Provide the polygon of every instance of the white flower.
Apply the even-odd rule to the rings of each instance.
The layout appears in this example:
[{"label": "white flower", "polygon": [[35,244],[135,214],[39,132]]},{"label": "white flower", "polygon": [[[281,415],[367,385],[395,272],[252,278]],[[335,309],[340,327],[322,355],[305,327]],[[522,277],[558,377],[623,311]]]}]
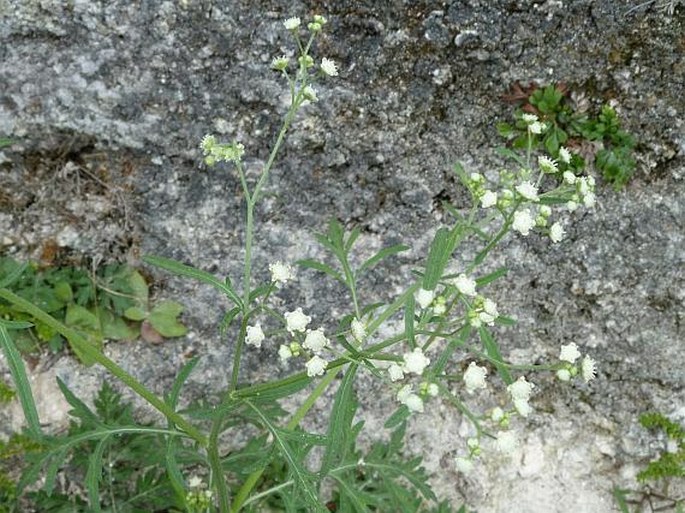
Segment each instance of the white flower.
[{"label": "white flower", "polygon": [[202,478],[199,477],[194,475],[189,478],[188,482],[188,486],[191,488],[197,488],[201,486],[203,482]]},{"label": "white flower", "polygon": [[422,309],[426,309],[430,305],[434,298],[435,293],[431,289],[431,291],[420,288],[416,295],[416,300]]},{"label": "white flower", "polygon": [[546,173],[556,173],[558,170],[558,166],[556,162],[552,159],[546,156],[538,156],[538,164],[541,170]]},{"label": "white flower", "polygon": [[504,417],[504,411],[499,407],[495,407],[492,411],[490,417],[493,422],[500,422]]},{"label": "white flower", "polygon": [[570,151],[566,148],[564,147],[560,147],[559,152],[559,159],[563,162],[567,164],[569,164],[571,160],[571,155]]},{"label": "white flower", "polygon": [[411,385],[405,385],[400,390],[397,395],[397,400],[401,403],[407,406],[410,411],[417,412],[423,412],[424,410],[423,402],[421,398],[413,392],[413,389]]},{"label": "white flower", "polygon": [[578,203],[575,201],[571,200],[567,202],[566,206],[569,211],[570,212],[574,212],[578,207]]},{"label": "white flower", "polygon": [[586,383],[592,380],[596,377],[596,361],[592,358],[588,356],[585,356],[581,363],[581,372],[583,379]]},{"label": "white flower", "polygon": [[280,345],[278,353],[280,358],[282,362],[285,362],[290,359],[293,355],[292,351],[288,345]]},{"label": "white flower", "polygon": [[531,124],[537,121],[538,121],[538,117],[534,114],[526,113],[521,114],[521,119],[527,124]]},{"label": "white flower", "polygon": [[581,355],[576,344],[572,342],[566,345],[562,345],[561,348],[559,359],[566,362],[573,364]]},{"label": "white flower", "polygon": [[470,181],[474,184],[484,183],[485,179],[482,174],[476,172],[472,172],[470,175]]},{"label": "white flower", "polygon": [[254,326],[248,326],[246,332],[245,343],[248,345],[252,345],[260,349],[262,341],[266,338],[259,323]]},{"label": "white flower", "polygon": [[300,25],[301,21],[299,17],[293,17],[286,19],[283,23],[286,29],[289,30],[293,30],[297,29]]},{"label": "white flower", "polygon": [[328,364],[328,362],[322,358],[315,354],[306,364],[307,374],[310,377],[318,376],[319,375],[323,375]]},{"label": "white flower", "polygon": [[596,202],[596,197],[594,193],[592,192],[588,192],[583,198],[583,203],[587,209],[595,207]]},{"label": "white flower", "polygon": [[338,76],[338,70],[336,65],[334,61],[324,57],[321,63],[321,69],[326,75],[331,76]]},{"label": "white flower", "polygon": [[280,56],[280,57],[275,58],[272,60],[271,67],[276,70],[281,71],[285,70],[287,68],[289,61],[288,57],[284,56]]},{"label": "white flower", "polygon": [[464,374],[463,379],[467,392],[472,393],[476,390],[481,389],[485,389],[487,385],[485,380],[487,373],[487,368],[478,366],[475,362],[471,362]]},{"label": "white flower", "polygon": [[513,221],[512,228],[520,233],[524,236],[527,236],[535,225],[535,221],[531,214],[527,209],[522,211],[515,211]]},{"label": "white flower", "polygon": [[317,102],[318,98],[317,93],[315,89],[308,85],[304,87],[303,94],[303,95],[306,100],[313,102]]},{"label": "white flower", "polygon": [[497,193],[490,190],[485,190],[480,199],[482,208],[489,208],[497,204]]},{"label": "white flower", "polygon": [[464,475],[468,475],[472,471],[473,467],[473,463],[471,459],[464,457],[456,457],[454,461],[456,470]]},{"label": "white flower", "polygon": [[527,418],[532,410],[532,409],[527,400],[518,399],[513,400],[514,406],[517,411],[522,417]]},{"label": "white flower", "polygon": [[292,267],[290,265],[282,263],[280,260],[269,265],[269,269],[271,274],[271,280],[277,284],[284,284],[291,280],[293,280],[295,277]]},{"label": "white flower", "polygon": [[538,121],[535,121],[528,126],[528,130],[529,130],[531,134],[542,134],[546,128],[545,124]]},{"label": "white flower", "polygon": [[564,171],[563,175],[563,179],[567,184],[572,185],[576,182],[576,177],[574,173],[570,171]]},{"label": "white flower", "polygon": [[430,383],[427,388],[427,392],[429,396],[433,397],[437,397],[439,393],[439,389],[438,385],[434,383]]},{"label": "white flower", "polygon": [[483,300],[483,311],[479,313],[479,317],[480,321],[484,323],[489,325],[493,325],[495,320],[499,315],[496,303],[490,299],[487,298]]},{"label": "white flower", "polygon": [[539,208],[539,215],[545,218],[549,217],[551,215],[552,211],[551,207],[547,205],[541,205]]},{"label": "white flower", "polygon": [[351,322],[351,331],[353,336],[358,342],[362,342],[366,337],[366,328],[363,322],[355,318]]},{"label": "white flower", "polygon": [[453,284],[461,294],[472,297],[476,295],[476,281],[462,273],[457,276],[453,281]]},{"label": "white flower", "polygon": [[537,202],[539,201],[538,194],[538,189],[536,185],[529,181],[526,181],[516,187],[516,190],[521,196],[530,201]]},{"label": "white flower", "polygon": [[555,222],[550,228],[550,238],[553,243],[557,243],[561,241],[565,235],[565,231],[562,224],[559,222]]},{"label": "white flower", "polygon": [[213,135],[207,134],[203,138],[200,146],[205,154],[211,153],[213,148],[216,144],[216,139]]},{"label": "white flower", "polygon": [[394,382],[400,380],[404,378],[404,374],[403,370],[401,366],[395,363],[394,363],[388,367],[388,371],[391,381]]},{"label": "white flower", "polygon": [[507,389],[511,396],[513,401],[520,400],[528,401],[532,393],[532,391],[535,385],[529,382],[527,382],[525,377],[521,376],[518,380],[508,386]]},{"label": "white flower", "polygon": [[323,328],[319,328],[316,330],[309,330],[307,334],[303,343],[303,347],[310,350],[315,353],[318,353],[328,344],[329,340],[325,337]]},{"label": "white flower", "polygon": [[425,356],[421,348],[417,347],[412,352],[403,354],[404,364],[404,371],[408,373],[413,373],[419,375],[421,375],[426,367],[430,364],[430,359]]},{"label": "white flower", "polygon": [[286,313],[285,315],[286,323],[286,327],[288,331],[292,334],[294,332],[304,332],[307,326],[311,320],[311,317],[304,314],[301,308],[297,308],[295,311]]},{"label": "white flower", "polygon": [[590,191],[587,179],[587,177],[580,177],[577,181],[577,189],[581,196],[585,195]]},{"label": "white flower", "polygon": [[516,450],[518,446],[518,442],[514,434],[510,431],[503,431],[498,434],[496,441],[496,446],[499,451],[505,454],[512,454]]},{"label": "white flower", "polygon": [[570,380],[571,376],[570,371],[567,369],[560,369],[556,371],[557,378],[561,381],[566,382]]}]

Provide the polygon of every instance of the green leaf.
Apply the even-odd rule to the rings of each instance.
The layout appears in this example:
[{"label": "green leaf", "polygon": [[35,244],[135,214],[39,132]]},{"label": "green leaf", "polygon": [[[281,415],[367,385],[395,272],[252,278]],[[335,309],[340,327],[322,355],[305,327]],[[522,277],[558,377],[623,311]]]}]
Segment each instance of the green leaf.
[{"label": "green leaf", "polygon": [[621,513],[630,513],[630,511],[626,501],[627,490],[624,490],[617,487],[614,487],[613,491],[613,495],[618,507],[619,507]]},{"label": "green leaf", "polygon": [[14,259],[3,259],[3,267],[9,267],[9,271],[5,270],[6,271],[0,280],[0,288],[5,288],[9,287],[19,279],[27,268],[29,263],[20,264],[13,260]]},{"label": "green leaf", "polygon": [[54,287],[55,294],[59,300],[65,303],[68,303],[72,301],[74,296],[71,286],[67,281],[61,281],[56,283]]},{"label": "green leaf", "polygon": [[147,316],[147,312],[142,309],[138,307],[128,307],[124,312],[124,316],[128,319],[135,321],[141,321],[145,320]]},{"label": "green leaf", "polygon": [[423,279],[422,288],[430,291],[434,290],[442,276],[445,268],[455,248],[458,234],[456,230],[452,231],[442,226],[436,233],[430,248],[428,258],[426,264],[426,270]]},{"label": "green leaf", "polygon": [[36,438],[42,438],[42,432],[39,418],[24,364],[19,352],[9,334],[4,321],[0,325],[0,343],[11,374],[14,381],[27,424],[29,432]]},{"label": "green leaf", "polygon": [[358,364],[351,364],[345,373],[339,387],[333,404],[329,421],[329,426],[324,456],[319,475],[326,476],[333,466],[344,461],[348,451],[354,451],[355,439],[350,437],[352,425],[357,407],[357,403],[354,388],[354,380],[358,368]]},{"label": "green leaf", "polygon": [[349,234],[344,244],[344,249],[346,253],[349,253],[352,247],[359,236],[361,232],[361,230],[357,227],[355,227]]},{"label": "green leaf", "polygon": [[405,307],[404,317],[405,335],[407,339],[409,346],[412,350],[416,348],[415,333],[414,329],[415,317],[415,300],[413,295],[407,301]]},{"label": "green leaf", "polygon": [[177,318],[183,310],[183,306],[176,302],[172,301],[162,301],[152,309],[148,318],[153,328],[163,336],[167,338],[184,336],[187,332],[187,328],[180,323]]},{"label": "green leaf", "polygon": [[508,268],[504,267],[499,268],[499,269],[477,279],[476,280],[477,287],[479,288],[489,284],[504,276],[508,273]]},{"label": "green leaf", "polygon": [[89,499],[91,511],[95,513],[101,512],[100,502],[99,485],[102,475],[102,459],[105,448],[107,448],[107,437],[104,437],[97,445],[95,450],[89,455],[88,462],[88,467],[85,478],[85,484]]},{"label": "green leaf", "polygon": [[326,264],[316,261],[312,259],[303,259],[296,262],[299,266],[306,268],[312,269],[323,272],[338,281],[344,285],[346,284],[345,280],[340,273],[336,271]]},{"label": "green leaf", "polygon": [[497,344],[493,337],[485,327],[481,326],[478,331],[482,343],[487,355],[494,361],[494,364],[497,369],[500,376],[506,384],[511,384],[513,380],[503,360]]},{"label": "green leaf", "polygon": [[137,270],[130,269],[126,280],[130,288],[132,293],[139,305],[143,307],[147,306],[149,298],[149,288],[143,276]]},{"label": "green leaf", "polygon": [[100,331],[100,324],[96,315],[80,305],[72,304],[67,307],[65,318],[65,322],[68,326],[78,328],[85,331]]},{"label": "green leaf", "polygon": [[328,513],[327,509],[323,507],[318,498],[317,493],[313,485],[314,478],[313,474],[306,469],[301,461],[301,457],[295,449],[298,445],[292,444],[285,438],[284,433],[286,430],[276,427],[262,412],[262,411],[249,401],[245,401],[257,414],[260,418],[265,428],[270,431],[297,484],[297,489],[305,502],[306,510],[318,513]]},{"label": "green leaf", "polygon": [[496,128],[499,135],[503,137],[508,138],[514,133],[514,128],[511,124],[504,122],[500,122],[496,124]]},{"label": "green leaf", "polygon": [[170,259],[150,255],[143,257],[143,261],[147,263],[167,270],[175,274],[192,278],[211,285],[218,290],[222,292],[238,306],[243,310],[243,304],[241,300],[230,284],[230,279],[225,282],[221,281],[211,274],[206,272]]},{"label": "green leaf", "polygon": [[384,424],[384,427],[388,429],[392,429],[403,423],[407,419],[410,417],[411,413],[405,405],[402,405],[388,418]]},{"label": "green leaf", "polygon": [[182,388],[185,383],[196,366],[199,362],[199,357],[194,357],[189,360],[181,369],[174,381],[171,390],[165,399],[167,403],[170,407],[175,408]]},{"label": "green leaf", "polygon": [[364,272],[372,268],[384,259],[401,252],[407,251],[410,247],[402,244],[398,244],[379,250],[376,254],[365,261],[359,268],[356,273],[357,277],[361,276],[363,272]]},{"label": "green leaf", "polygon": [[111,340],[134,340],[139,334],[139,330],[133,328],[123,319],[117,316],[112,312],[103,308],[98,308],[97,312],[102,328],[102,333],[105,338]]},{"label": "green leaf", "polygon": [[72,416],[79,418],[84,423],[88,425],[99,426],[101,423],[97,415],[80,399],[73,393],[59,377],[56,377],[58,386],[67,402],[72,408],[68,413]]}]

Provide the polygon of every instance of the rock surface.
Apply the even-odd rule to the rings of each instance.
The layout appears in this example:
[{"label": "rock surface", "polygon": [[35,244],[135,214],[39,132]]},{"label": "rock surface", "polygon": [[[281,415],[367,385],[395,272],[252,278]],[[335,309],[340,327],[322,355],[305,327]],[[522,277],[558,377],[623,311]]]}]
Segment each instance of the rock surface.
[{"label": "rock surface", "polygon": [[[530,423],[516,427],[522,445],[511,460],[488,459],[467,478],[456,473],[451,459],[463,449],[468,425],[453,408],[432,405],[410,422],[410,448],[424,455],[438,493],[485,513],[510,511],[603,513],[612,510],[611,487],[632,485],[637,466],[654,456],[653,437],[637,426],[637,415],[655,409],[685,423],[685,353],[682,349],[685,294],[685,187],[685,5],[669,16],[654,5],[626,14],[631,5],[606,0],[546,1],[411,1],[261,2],[259,10],[250,2],[0,1],[0,134],[16,141],[0,155],[0,252],[18,256],[45,257],[46,248],[56,245],[62,255],[94,261],[125,258],[134,264],[143,253],[172,256],[212,272],[239,276],[242,251],[240,184],[227,168],[208,171],[201,165],[198,142],[207,131],[245,143],[248,169],[255,174],[264,163],[286,105],[285,84],[269,67],[272,57],[292,54],[291,42],[280,21],[289,16],[324,13],[330,21],[315,53],[340,62],[340,76],[319,85],[319,102],[304,108],[291,130],[258,213],[256,274],[266,276],[268,262],[322,255],[312,235],[332,217],[362,229],[361,257],[391,243],[408,242],[412,250],[369,275],[364,284],[365,300],[388,299],[403,289],[413,266],[420,265],[435,228],[449,218],[442,201],[464,208],[469,200],[450,169],[459,160],[470,171],[489,173],[502,165],[493,150],[501,144],[494,123],[510,119],[512,109],[500,99],[514,82],[564,82],[596,105],[615,100],[626,128],[637,136],[638,171],[621,193],[600,185],[596,212],[575,214],[565,242],[554,246],[537,236],[507,238],[487,269],[505,265],[511,270],[505,285],[488,288],[503,312],[518,317],[518,326],[496,330],[506,359],[547,362],[557,357],[560,344],[575,341],[601,363],[597,381],[573,388],[540,376]],[[187,307],[190,336],[161,346],[108,344],[107,354],[162,394],[190,351],[204,356],[189,389],[196,394],[226,384],[230,350],[215,329],[224,309],[209,289],[153,271],[159,296],[180,299]],[[40,363],[33,374],[46,422],[64,424],[66,408],[55,408],[57,390],[48,385],[55,375],[86,395],[96,389],[103,374],[64,357]],[[311,272],[301,272],[299,282],[281,293],[285,310],[301,305],[321,323],[349,309],[343,291]],[[362,400],[370,432],[382,431],[382,420],[394,409],[390,392],[363,380],[362,386],[386,397],[382,403]],[[274,346],[246,356],[255,381],[280,371]],[[22,421],[18,411],[2,412],[3,424],[16,429]]]}]

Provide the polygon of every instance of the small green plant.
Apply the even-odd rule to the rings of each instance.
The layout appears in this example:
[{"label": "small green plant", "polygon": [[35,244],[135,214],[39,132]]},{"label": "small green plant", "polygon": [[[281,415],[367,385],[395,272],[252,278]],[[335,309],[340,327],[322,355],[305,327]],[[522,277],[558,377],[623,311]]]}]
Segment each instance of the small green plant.
[{"label": "small green plant", "polygon": [[[181,304],[171,301],[163,301],[150,308],[148,285],[142,275],[135,269],[125,264],[106,264],[93,273],[83,268],[72,266],[49,267],[41,270],[36,264],[23,265],[9,257],[0,257],[0,280],[6,277],[15,276],[8,289],[70,327],[86,338],[95,347],[101,347],[103,340],[132,340],[141,335],[141,327],[145,324],[144,334],[149,340],[159,341],[160,337],[177,337],[186,334],[186,329],[177,319],[182,310]],[[44,344],[53,351],[61,350],[65,342],[65,336],[53,327],[41,322],[23,309],[7,301],[0,299],[0,318],[15,321],[30,321],[34,328],[17,333],[15,340],[20,350],[25,353],[36,351]]]},{"label": "small green plant", "polygon": [[513,148],[525,148],[527,141],[527,125],[523,118],[526,113],[536,115],[545,126],[545,134],[539,141],[540,147],[558,161],[564,160],[560,150],[571,151],[572,158],[566,167],[576,173],[582,172],[586,164],[585,159],[581,154],[590,159],[606,181],[619,188],[625,185],[633,174],[636,162],[632,156],[635,140],[630,134],[621,129],[621,124],[615,109],[608,105],[604,105],[596,116],[575,108],[569,98],[565,87],[550,85],[542,88],[534,88],[530,94],[519,86],[509,99],[522,103],[522,108],[516,113],[517,121],[514,125],[503,123],[498,124],[499,133],[511,141]]},{"label": "small green plant", "polygon": [[[546,363],[531,365],[508,363],[496,338],[498,327],[515,324],[489,296],[488,289],[507,275],[507,268],[483,271],[482,265],[506,236],[540,234],[555,245],[564,239],[568,210],[595,206],[594,178],[575,173],[571,151],[559,147],[554,155],[541,154],[548,124],[529,112],[521,116],[525,144],[503,152],[513,160],[512,170],[502,170],[494,181],[456,165],[453,172],[471,199],[467,208],[444,204],[452,218],[436,229],[427,253],[400,293],[386,302],[377,302],[359,286],[365,273],[404,252],[409,245],[391,245],[370,256],[358,254],[359,228],[348,229],[335,218],[315,237],[327,254],[321,261],[304,257],[298,262],[303,272],[324,275],[338,283],[348,297],[337,302],[335,315],[309,316],[301,306],[283,304],[278,295],[297,280],[290,263],[275,261],[267,268],[253,268],[257,207],[280,149],[300,110],[320,98],[313,85],[339,75],[338,65],[327,57],[316,62],[310,53],[327,20],[315,15],[304,31],[299,18],[289,18],[283,24],[297,44],[296,57],[278,56],[270,64],[287,82],[291,101],[269,156],[257,176],[247,173],[242,161],[245,148],[239,141],[221,142],[209,134],[200,143],[206,165],[231,164],[232,173],[226,178],[240,184],[245,207],[243,268],[229,267],[221,277],[162,256],[145,256],[145,263],[213,286],[229,304],[220,328],[230,341],[232,361],[225,363],[228,385],[217,395],[208,394],[182,411],[177,407],[182,389],[199,360],[193,359],[181,368],[169,392],[161,398],[101,352],[67,316],[60,320],[34,303],[42,299],[12,291],[24,271],[15,266],[0,278],[0,297],[17,316],[0,320],[0,346],[5,354],[26,419],[26,433],[41,446],[19,482],[17,496],[43,473],[43,492],[54,500],[58,472],[67,472],[70,460],[81,470],[81,494],[91,512],[129,505],[120,495],[174,489],[146,507],[178,508],[189,513],[223,513],[284,511],[288,513],[455,512],[430,489],[420,458],[403,454],[407,420],[442,401],[471,422],[469,435],[460,443],[453,470],[467,475],[480,460],[493,454],[512,455],[519,443],[513,426],[534,414],[532,371],[552,372],[562,382],[591,382],[596,376],[596,361],[571,341]],[[93,412],[60,381],[59,385],[77,421],[66,436],[50,436],[43,431],[21,357],[14,340],[33,326],[63,335],[83,360],[101,365],[167,419],[164,425],[140,425],[109,389],[101,393]],[[362,375],[383,385],[378,401],[393,401],[396,410],[384,421],[390,440],[362,451],[358,440],[365,426],[358,412],[357,382]],[[257,382],[244,367],[244,352],[260,349],[291,372],[287,376]],[[327,393],[333,399],[320,432],[306,430],[306,418]],[[490,386],[498,387],[498,406],[480,404],[478,392]],[[472,257],[461,253],[461,244],[472,237],[481,249]],[[126,462],[125,486],[110,477],[118,462]],[[286,411],[280,402],[286,397],[299,405]],[[129,290],[112,298],[140,298]],[[138,305],[122,305],[119,311],[125,315]],[[119,454],[127,447],[137,447],[128,458]],[[153,455],[144,451],[144,445],[154,447]]]},{"label": "small green plant", "polygon": [[[633,490],[614,488],[614,498],[622,513],[631,513],[630,504],[636,504],[635,513],[644,512],[643,505],[648,504],[652,511],[674,511],[678,513],[685,513],[685,497],[675,498],[668,493],[668,488],[674,479],[681,479],[685,477],[685,428],[674,422],[659,412],[643,413],[639,419],[642,426],[651,431],[661,432],[667,439],[666,450],[659,455],[656,459],[648,463],[645,468],[638,473],[637,480],[644,485],[642,489]],[[645,485],[650,482],[662,484],[665,491],[659,492]]]}]

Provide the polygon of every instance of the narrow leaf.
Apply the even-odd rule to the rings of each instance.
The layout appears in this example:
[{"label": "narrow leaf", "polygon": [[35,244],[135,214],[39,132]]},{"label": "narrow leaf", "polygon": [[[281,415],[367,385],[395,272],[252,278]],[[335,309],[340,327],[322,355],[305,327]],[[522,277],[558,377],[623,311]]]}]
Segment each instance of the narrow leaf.
[{"label": "narrow leaf", "polygon": [[506,366],[503,361],[498,345],[487,329],[483,325],[479,329],[479,335],[484,348],[488,356],[493,359],[494,362],[502,362],[500,363],[494,363],[500,376],[507,384],[511,384],[513,380]]},{"label": "narrow leaf", "polygon": [[12,260],[13,264],[13,269],[5,276],[0,280],[0,288],[7,288],[17,280],[19,279],[28,266],[28,263],[18,264]]},{"label": "narrow leaf", "polygon": [[303,259],[296,262],[299,265],[305,268],[309,268],[323,272],[327,274],[344,285],[345,285],[345,281],[341,274],[330,267],[326,264],[316,261],[312,259]]},{"label": "narrow leaf", "polygon": [[392,429],[396,427],[406,420],[410,416],[410,412],[406,406],[402,405],[385,421],[384,427],[388,429]]},{"label": "narrow leaf", "polygon": [[414,329],[415,321],[415,300],[413,295],[407,301],[405,308],[404,316],[405,336],[407,337],[407,341],[409,345],[412,350],[416,348],[415,333]]},{"label": "narrow leaf", "polygon": [[42,438],[42,433],[41,426],[34,399],[26,372],[23,360],[6,327],[7,321],[3,321],[0,325],[0,343],[11,374],[14,381],[30,434],[37,438]]},{"label": "narrow leaf", "polygon": [[96,425],[102,425],[96,414],[81,400],[73,393],[59,377],[56,378],[59,387],[68,404],[73,408],[69,413],[71,415],[80,419],[86,423]]},{"label": "narrow leaf", "polygon": [[345,373],[338,389],[331,412],[325,452],[320,471],[321,476],[326,476],[333,466],[344,461],[347,451],[354,451],[354,439],[350,440],[349,436],[357,405],[353,384],[358,368],[358,364],[351,364]]},{"label": "narrow leaf", "polygon": [[477,279],[476,278],[476,283],[478,287],[482,287],[504,276],[508,273],[508,269],[505,267],[501,267],[495,271]]},{"label": "narrow leaf", "polygon": [[241,300],[237,294],[230,285],[230,280],[225,282],[220,280],[213,275],[209,273],[181,263],[174,260],[161,257],[148,255],[142,258],[147,263],[159,267],[181,276],[186,276],[211,285],[218,290],[222,292],[238,306],[242,309],[243,305]]},{"label": "narrow leaf", "polygon": [[357,276],[360,276],[364,272],[370,269],[384,259],[390,256],[410,249],[410,247],[402,244],[398,244],[380,250],[373,256],[368,259],[361,265],[357,271]]},{"label": "narrow leaf", "polygon": [[97,513],[101,512],[99,486],[102,475],[102,457],[108,441],[107,436],[98,443],[94,452],[89,455],[88,462],[88,467],[85,478],[85,484],[89,499],[90,504],[90,508],[93,513]]}]

